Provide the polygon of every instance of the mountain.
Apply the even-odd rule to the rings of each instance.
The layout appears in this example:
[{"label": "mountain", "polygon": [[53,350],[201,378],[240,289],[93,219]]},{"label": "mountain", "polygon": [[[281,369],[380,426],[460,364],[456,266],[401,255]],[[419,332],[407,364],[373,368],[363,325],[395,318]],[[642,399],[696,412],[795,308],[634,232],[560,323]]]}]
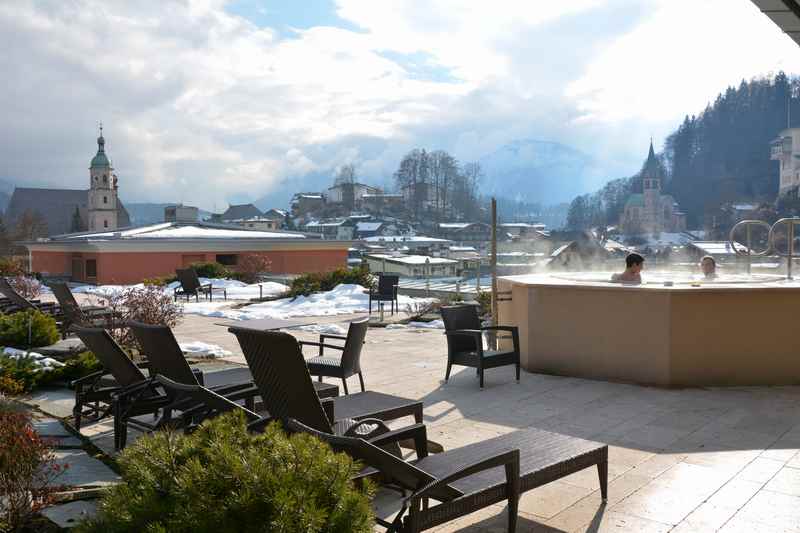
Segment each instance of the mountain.
[{"label": "mountain", "polygon": [[513,141],[486,155],[479,160],[485,176],[480,188],[483,193],[544,204],[553,204],[570,200],[576,195],[587,191],[586,183],[594,176],[594,163],[591,157],[578,150],[560,143],[540,140],[524,139]]}]

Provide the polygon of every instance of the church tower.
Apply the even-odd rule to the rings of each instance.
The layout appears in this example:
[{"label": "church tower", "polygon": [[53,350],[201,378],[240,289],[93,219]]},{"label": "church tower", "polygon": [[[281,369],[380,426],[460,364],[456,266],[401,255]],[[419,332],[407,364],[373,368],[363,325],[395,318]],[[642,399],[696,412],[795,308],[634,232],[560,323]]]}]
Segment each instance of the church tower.
[{"label": "church tower", "polygon": [[116,230],[118,224],[117,203],[118,189],[117,178],[105,153],[105,142],[102,132],[102,124],[100,130],[100,135],[97,140],[98,146],[98,152],[91,161],[90,168],[90,187],[88,193],[88,231]]},{"label": "church tower", "polygon": [[661,166],[655,155],[651,139],[648,157],[643,167],[641,174],[642,181],[644,206],[643,213],[643,229],[647,232],[657,232],[662,230],[661,203],[661,187],[663,175]]}]

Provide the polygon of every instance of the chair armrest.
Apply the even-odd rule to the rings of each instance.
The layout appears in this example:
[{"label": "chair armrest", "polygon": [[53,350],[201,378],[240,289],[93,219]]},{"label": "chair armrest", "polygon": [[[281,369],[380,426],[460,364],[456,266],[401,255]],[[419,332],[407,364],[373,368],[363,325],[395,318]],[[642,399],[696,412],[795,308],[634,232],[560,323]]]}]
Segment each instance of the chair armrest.
[{"label": "chair armrest", "polygon": [[397,430],[393,430],[366,440],[376,446],[382,446],[410,439],[414,441],[416,454],[418,458],[428,457],[427,436],[426,426],[421,423],[408,426]]},{"label": "chair armrest", "polygon": [[247,426],[248,431],[253,432],[263,432],[265,426],[274,421],[275,419],[268,417],[263,417],[259,419],[249,423]]},{"label": "chair armrest", "polygon": [[69,383],[73,387],[87,383],[85,382],[96,380],[103,376],[109,374],[105,370],[101,370],[89,374],[80,378],[74,380]]},{"label": "chair armrest", "polygon": [[298,343],[301,347],[305,345],[316,346],[321,348],[328,348],[335,349],[343,351],[345,347],[339,346],[334,345],[324,344],[320,342],[308,341],[298,341]]},{"label": "chair armrest", "polygon": [[347,341],[347,337],[346,336],[330,334],[320,334],[320,343],[324,343],[324,339],[328,338]]},{"label": "chair armrest", "polygon": [[482,326],[480,331],[504,331],[511,332],[518,331],[518,326],[505,326],[499,325],[497,326]]},{"label": "chair armrest", "polygon": [[155,387],[156,385],[154,378],[148,378],[143,381],[124,387],[123,387],[111,396],[116,400],[118,400],[144,390],[148,388]]},{"label": "chair armrest", "polygon": [[235,393],[247,392],[252,396],[259,395],[257,387],[252,383],[244,383],[225,385],[221,385],[217,387],[211,387],[208,389],[219,395],[227,397]]},{"label": "chair armrest", "polygon": [[[345,432],[344,436],[369,439],[374,435],[377,436],[388,433],[390,430],[384,421],[374,418],[365,418],[358,421]],[[378,426],[374,433],[364,434],[360,434],[355,431],[363,425],[374,425]]]},{"label": "chair armrest", "polygon": [[443,333],[447,336],[466,336],[479,337],[483,334],[482,330],[474,329],[462,329],[460,330],[447,330]]},{"label": "chair armrest", "polygon": [[505,466],[507,482],[511,485],[516,485],[518,491],[519,481],[520,455],[519,449],[514,449],[496,454],[480,460],[468,466],[432,482],[420,489],[416,491],[404,500],[404,503],[411,503],[411,509],[416,508],[416,503],[422,498],[426,497],[436,490],[448,485],[453,482],[482,471],[501,466]]},{"label": "chair armrest", "polygon": [[333,424],[335,420],[334,398],[323,398],[325,399],[320,399],[323,409],[331,424]]}]

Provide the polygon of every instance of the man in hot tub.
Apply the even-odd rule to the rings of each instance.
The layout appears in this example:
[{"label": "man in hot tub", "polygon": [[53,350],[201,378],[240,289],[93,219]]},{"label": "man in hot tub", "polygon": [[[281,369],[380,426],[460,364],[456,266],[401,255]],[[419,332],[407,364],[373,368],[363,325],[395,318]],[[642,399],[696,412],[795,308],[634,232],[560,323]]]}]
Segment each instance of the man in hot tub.
[{"label": "man in hot tub", "polygon": [[621,273],[613,274],[611,280],[613,282],[627,284],[641,284],[641,272],[643,268],[644,258],[640,255],[636,253],[629,253],[626,258],[626,267],[625,271]]},{"label": "man in hot tub", "polygon": [[700,264],[700,268],[702,272],[703,276],[705,280],[713,280],[717,278],[716,267],[716,263],[714,258],[710,255],[706,255],[701,259]]}]

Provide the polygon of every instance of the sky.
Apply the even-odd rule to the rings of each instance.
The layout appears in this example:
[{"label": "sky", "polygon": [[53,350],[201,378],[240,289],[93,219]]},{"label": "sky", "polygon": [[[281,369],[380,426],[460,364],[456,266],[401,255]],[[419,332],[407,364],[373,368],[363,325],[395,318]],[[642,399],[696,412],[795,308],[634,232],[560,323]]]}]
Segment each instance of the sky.
[{"label": "sky", "polygon": [[253,201],[276,190],[301,185],[303,176],[332,174],[339,165],[354,163],[363,182],[387,183],[403,154],[414,147],[448,150],[462,161],[473,161],[518,138],[560,142],[588,154],[603,171],[581,184],[588,192],[606,180],[633,174],[640,167],[652,135],[657,149],[687,114],[698,113],[730,84],[773,72],[800,73],[800,49],[748,0],[492,0],[231,0],[141,0],[18,0],[0,3],[0,64],[4,79],[0,90],[0,178],[14,185],[88,188],[88,163],[96,151],[97,123],[103,122],[107,151],[119,175],[120,195],[126,201],[181,202],[220,212],[230,203]]}]

